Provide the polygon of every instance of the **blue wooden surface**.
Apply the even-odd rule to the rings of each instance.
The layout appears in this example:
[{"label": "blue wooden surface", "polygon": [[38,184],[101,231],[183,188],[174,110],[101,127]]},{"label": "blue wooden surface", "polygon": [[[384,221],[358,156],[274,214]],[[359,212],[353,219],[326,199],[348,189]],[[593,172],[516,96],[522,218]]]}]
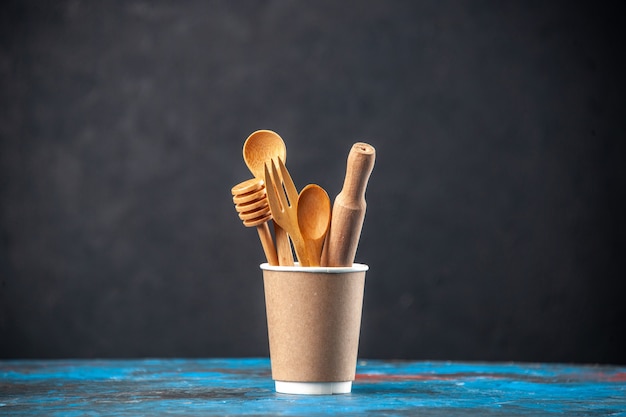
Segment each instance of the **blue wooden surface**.
[{"label": "blue wooden surface", "polygon": [[531,364],[380,361],[359,361],[352,394],[329,396],[300,396],[275,394],[268,359],[181,359],[177,360],[102,360],[0,361],[0,415],[15,416],[47,415],[58,416],[108,415],[112,416],[167,415],[207,416],[212,415],[264,415],[305,416],[346,414],[443,416],[490,415],[511,415],[626,416],[626,367]]}]

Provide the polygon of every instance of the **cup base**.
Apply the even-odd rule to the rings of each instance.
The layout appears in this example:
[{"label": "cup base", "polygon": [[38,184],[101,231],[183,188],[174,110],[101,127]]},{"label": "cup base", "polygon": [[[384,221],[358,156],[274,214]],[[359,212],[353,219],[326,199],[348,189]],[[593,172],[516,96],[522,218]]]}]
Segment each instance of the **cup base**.
[{"label": "cup base", "polygon": [[277,393],[293,394],[316,395],[346,394],[351,392],[352,385],[352,381],[330,382],[301,382],[279,381],[275,381],[275,388]]}]

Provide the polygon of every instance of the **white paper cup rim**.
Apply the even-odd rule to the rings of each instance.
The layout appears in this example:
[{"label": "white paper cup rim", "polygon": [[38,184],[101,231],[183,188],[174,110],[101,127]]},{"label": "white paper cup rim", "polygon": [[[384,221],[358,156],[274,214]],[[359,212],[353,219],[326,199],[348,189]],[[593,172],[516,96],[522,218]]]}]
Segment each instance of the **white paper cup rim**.
[{"label": "white paper cup rim", "polygon": [[361,272],[367,271],[369,269],[368,265],[357,263],[353,263],[352,267],[307,267],[299,266],[297,263],[293,266],[278,266],[270,265],[267,263],[260,264],[260,268],[264,270],[275,271],[294,272],[317,273],[338,273]]}]

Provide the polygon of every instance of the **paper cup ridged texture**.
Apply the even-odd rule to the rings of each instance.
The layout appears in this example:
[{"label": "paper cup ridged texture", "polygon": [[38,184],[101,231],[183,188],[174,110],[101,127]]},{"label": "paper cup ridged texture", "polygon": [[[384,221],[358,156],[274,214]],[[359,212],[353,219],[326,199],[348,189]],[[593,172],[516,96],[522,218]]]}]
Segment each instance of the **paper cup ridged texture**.
[{"label": "paper cup ridged texture", "polygon": [[263,272],[272,374],[273,379],[279,381],[310,382],[333,382],[354,380],[356,367],[361,320],[366,266],[357,264],[350,268],[323,268],[273,267],[262,265]]}]

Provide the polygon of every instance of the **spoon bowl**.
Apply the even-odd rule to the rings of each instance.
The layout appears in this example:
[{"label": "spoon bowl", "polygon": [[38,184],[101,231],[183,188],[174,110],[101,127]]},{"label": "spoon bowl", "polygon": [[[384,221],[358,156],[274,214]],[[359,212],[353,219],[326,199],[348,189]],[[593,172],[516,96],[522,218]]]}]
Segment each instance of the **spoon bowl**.
[{"label": "spoon bowl", "polygon": [[284,163],[286,160],[286,146],[282,138],[275,132],[268,130],[257,130],[250,135],[246,140],[243,146],[243,157],[246,164],[249,169],[256,178],[264,179],[264,168],[266,163],[271,160],[276,161],[279,157]]},{"label": "spoon bowl", "polygon": [[[257,130],[250,135],[243,144],[243,157],[247,166],[256,179],[264,179],[265,171],[265,164],[280,160],[286,161],[286,146],[283,140],[276,132],[269,130]],[[288,234],[273,220],[276,243],[276,247],[280,265],[293,265],[294,263],[291,247]]]},{"label": "spoon bowl", "polygon": [[326,191],[318,185],[314,184],[310,184],[302,189],[298,197],[297,210],[298,223],[302,237],[305,241],[305,245],[308,259],[311,266],[319,266],[324,241],[330,225],[331,213],[331,205],[329,197]]}]

